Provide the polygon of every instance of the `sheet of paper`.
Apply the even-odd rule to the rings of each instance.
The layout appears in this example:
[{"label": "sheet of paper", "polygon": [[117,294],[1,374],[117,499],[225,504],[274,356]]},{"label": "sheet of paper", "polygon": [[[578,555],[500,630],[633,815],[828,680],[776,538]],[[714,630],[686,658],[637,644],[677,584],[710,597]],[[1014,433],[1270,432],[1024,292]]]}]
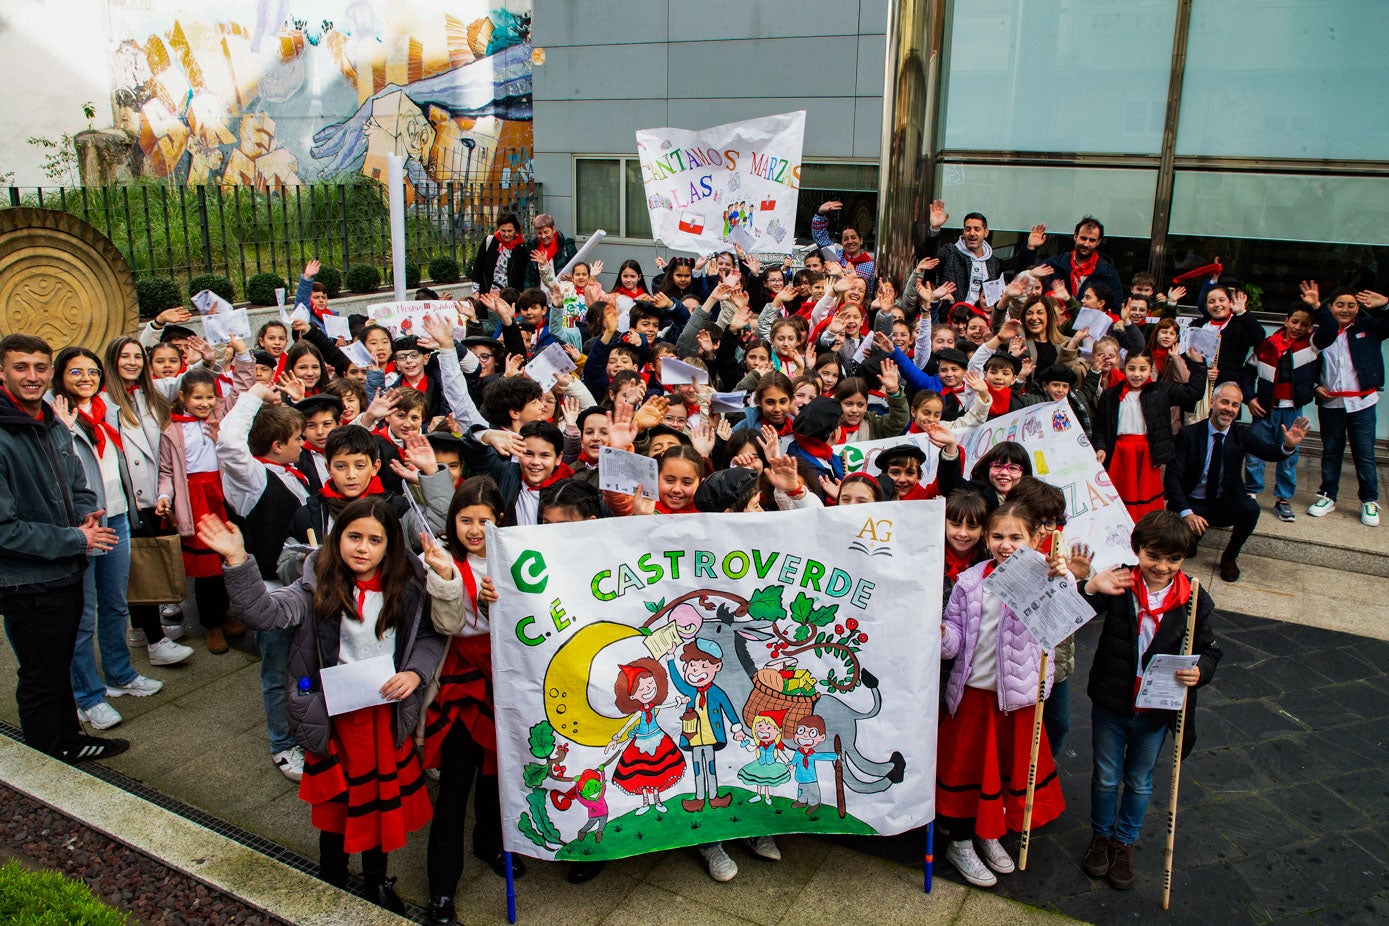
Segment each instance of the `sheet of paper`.
[{"label": "sheet of paper", "polygon": [[413,530],[417,533],[422,532],[432,534],[428,520],[416,501],[412,492],[407,487],[403,494],[416,523],[412,525],[406,525],[406,530]]},{"label": "sheet of paper", "polygon": [[274,289],[277,306],[281,308],[285,305],[286,293],[286,289],[282,287]]},{"label": "sheet of paper", "polygon": [[559,375],[568,373],[576,369],[575,364],[559,343],[551,343],[525,365],[524,370],[527,376],[537,382],[544,391],[549,391],[555,384]]},{"label": "sheet of paper", "polygon": [[651,656],[658,660],[665,658],[680,640],[678,629],[673,621],[672,621],[656,629],[650,634],[643,637],[643,642]]},{"label": "sheet of paper", "polygon": [[389,653],[372,658],[322,669],[320,676],[329,716],[335,716],[363,708],[392,702],[380,695],[380,687],[396,673],[393,656]]},{"label": "sheet of paper", "polygon": [[710,412],[714,414],[737,414],[745,411],[747,406],[748,390],[722,393],[716,391],[712,396],[710,406]]},{"label": "sheet of paper", "polygon": [[351,333],[349,320],[342,316],[329,314],[322,318],[328,338],[336,340],[351,340]]},{"label": "sheet of paper", "polygon": [[618,331],[624,334],[630,327],[630,311],[635,304],[635,300],[630,297],[623,295],[617,295],[616,301],[618,316]]},{"label": "sheet of paper", "polygon": [[1001,299],[1006,286],[1002,276],[994,280],[987,280],[983,282],[982,287],[983,296],[986,304],[991,306],[997,304]]},{"label": "sheet of paper", "polygon": [[374,358],[362,343],[354,340],[342,347],[342,351],[354,365],[363,368],[367,368],[374,362]]},{"label": "sheet of paper", "polygon": [[1112,325],[1112,320],[1107,313],[1094,309],[1084,308],[1077,314],[1074,323],[1074,329],[1078,331],[1084,328],[1089,328],[1089,339],[1097,339],[1103,337]]},{"label": "sheet of paper", "polygon": [[655,459],[615,448],[605,446],[599,450],[599,489],[633,496],[640,485],[646,498],[653,499],[657,498],[658,467]]},{"label": "sheet of paper", "polygon": [[1134,706],[1142,709],[1181,710],[1188,687],[1175,680],[1175,672],[1182,669],[1194,668],[1198,665],[1200,657],[1196,655],[1154,654],[1143,674]]},{"label": "sheet of paper", "polygon": [[1220,336],[1219,332],[1205,327],[1190,326],[1185,330],[1188,332],[1189,348],[1202,356],[1203,360],[1209,363],[1215,358],[1219,350]]},{"label": "sheet of paper", "polygon": [[280,321],[287,327],[292,327],[293,322],[298,321],[308,321],[310,317],[309,309],[305,306],[300,304],[296,306],[292,312],[287,312],[285,306],[279,306]]},{"label": "sheet of paper", "polygon": [[201,315],[214,314],[231,311],[233,307],[231,303],[210,290],[203,290],[191,297],[191,302]]},{"label": "sheet of paper", "polygon": [[233,310],[202,316],[204,335],[208,342],[215,345],[226,344],[234,337],[249,340],[251,332],[247,309]]},{"label": "sheet of paper", "polygon": [[661,384],[668,386],[686,384],[709,384],[709,375],[707,371],[671,357],[667,357],[661,361]]},{"label": "sheet of paper", "polygon": [[1050,580],[1048,563],[1043,555],[1031,549],[1020,549],[996,568],[984,583],[984,587],[1000,598],[1022,621],[1044,649],[1052,649],[1094,617],[1095,612],[1079,594],[1073,579],[1069,575]]}]

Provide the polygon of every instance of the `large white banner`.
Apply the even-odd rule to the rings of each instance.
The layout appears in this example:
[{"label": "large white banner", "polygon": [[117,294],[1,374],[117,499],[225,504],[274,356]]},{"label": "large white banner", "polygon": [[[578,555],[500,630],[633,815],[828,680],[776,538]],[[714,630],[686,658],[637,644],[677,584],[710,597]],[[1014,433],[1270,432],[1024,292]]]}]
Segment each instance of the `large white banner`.
[{"label": "large white banner", "polygon": [[[1029,452],[1034,476],[1062,490],[1067,499],[1067,523],[1062,536],[1069,543],[1085,542],[1095,551],[1094,568],[1103,569],[1135,560],[1129,543],[1133,522],[1104,468],[1095,458],[1095,450],[1072,414],[1068,402],[1064,401],[1035,405],[994,419],[981,426],[959,432],[959,443],[965,459],[965,476],[968,480],[975,461],[996,444],[1007,440],[1019,443]],[[889,447],[910,443],[921,447],[929,456],[922,482],[929,483],[935,476],[939,452],[922,435],[911,434],[898,437],[836,446],[849,473],[864,470],[877,475],[876,456]]]},{"label": "large white banner", "polygon": [[798,832],[896,834],[933,820],[944,504],[936,500],[771,513],[662,516],[488,530],[489,571],[500,597],[490,611],[505,848],[539,858],[595,861],[744,836]]},{"label": "large white banner", "polygon": [[732,249],[735,244],[749,252],[789,253],[794,243],[794,230],[800,180],[805,114],[804,110],[713,127],[697,131],[675,128],[640,129],[635,136],[654,239],[670,247],[702,253]]}]

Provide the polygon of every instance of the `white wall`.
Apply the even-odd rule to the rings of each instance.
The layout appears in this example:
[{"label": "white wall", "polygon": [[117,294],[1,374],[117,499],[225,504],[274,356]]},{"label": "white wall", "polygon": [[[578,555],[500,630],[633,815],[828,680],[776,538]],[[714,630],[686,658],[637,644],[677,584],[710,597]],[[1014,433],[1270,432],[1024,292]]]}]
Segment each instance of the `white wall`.
[{"label": "white wall", "polygon": [[6,91],[0,95],[0,157],[0,174],[11,170],[16,184],[27,186],[51,184],[39,168],[45,151],[27,143],[29,136],[57,138],[65,132],[74,134],[88,127],[81,105],[90,100],[97,109],[95,125],[99,128],[111,125],[111,85],[108,64],[108,6],[106,0],[10,0],[0,7],[0,62]]}]

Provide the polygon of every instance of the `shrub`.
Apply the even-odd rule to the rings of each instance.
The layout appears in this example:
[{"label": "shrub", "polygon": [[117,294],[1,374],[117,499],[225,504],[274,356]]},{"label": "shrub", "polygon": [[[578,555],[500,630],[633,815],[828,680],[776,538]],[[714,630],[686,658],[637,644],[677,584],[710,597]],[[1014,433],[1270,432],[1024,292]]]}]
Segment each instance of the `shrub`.
[{"label": "shrub", "polygon": [[184,299],[176,283],[171,279],[160,277],[147,277],[136,280],[136,289],[140,318],[153,318],[163,311],[183,305]]},{"label": "shrub", "polygon": [[335,298],[343,288],[343,274],[335,268],[322,266],[314,279],[323,285],[329,298]]},{"label": "shrub", "polygon": [[461,277],[461,268],[457,260],[447,255],[439,255],[432,258],[428,263],[429,277],[435,284],[450,284],[457,283]]},{"label": "shrub", "polygon": [[100,902],[85,884],[67,878],[53,870],[29,871],[12,860],[0,868],[0,922],[44,926],[60,926],[79,923],[88,926],[124,926],[128,921],[124,914]]},{"label": "shrub", "polygon": [[374,266],[362,264],[358,264],[348,268],[344,276],[344,281],[348,289],[355,293],[371,293],[380,287],[382,278],[380,270]]},{"label": "shrub", "polygon": [[419,287],[421,282],[421,269],[419,265],[414,263],[407,263],[405,270],[405,283],[407,289],[414,289]]},{"label": "shrub", "polygon": [[289,290],[288,285],[279,275],[271,272],[261,272],[250,277],[247,281],[245,291],[247,299],[253,306],[269,306],[276,305],[275,289],[280,288],[286,289],[286,302],[292,300],[294,295],[293,291]]},{"label": "shrub", "polygon": [[[188,292],[189,297],[204,290],[210,290],[230,303],[235,301],[235,292],[234,285],[230,279],[225,276],[214,274],[199,274],[190,280]],[[271,301],[273,305],[273,292]]]}]

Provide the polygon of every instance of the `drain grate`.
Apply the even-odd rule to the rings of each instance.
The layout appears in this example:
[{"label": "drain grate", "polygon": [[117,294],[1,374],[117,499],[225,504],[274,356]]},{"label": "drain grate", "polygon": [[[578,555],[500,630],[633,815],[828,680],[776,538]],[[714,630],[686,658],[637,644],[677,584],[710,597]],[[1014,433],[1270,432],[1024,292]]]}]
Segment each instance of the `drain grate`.
[{"label": "drain grate", "polygon": [[[239,827],[192,805],[158,791],[139,781],[98,763],[83,763],[74,767],[96,778],[248,848],[313,877],[317,877],[318,865],[316,860]],[[425,923],[427,910],[406,901],[406,918],[417,923]],[[0,733],[20,743],[24,742],[21,730],[0,719]],[[365,897],[363,884],[359,878],[349,878],[348,891],[361,897]]]}]

